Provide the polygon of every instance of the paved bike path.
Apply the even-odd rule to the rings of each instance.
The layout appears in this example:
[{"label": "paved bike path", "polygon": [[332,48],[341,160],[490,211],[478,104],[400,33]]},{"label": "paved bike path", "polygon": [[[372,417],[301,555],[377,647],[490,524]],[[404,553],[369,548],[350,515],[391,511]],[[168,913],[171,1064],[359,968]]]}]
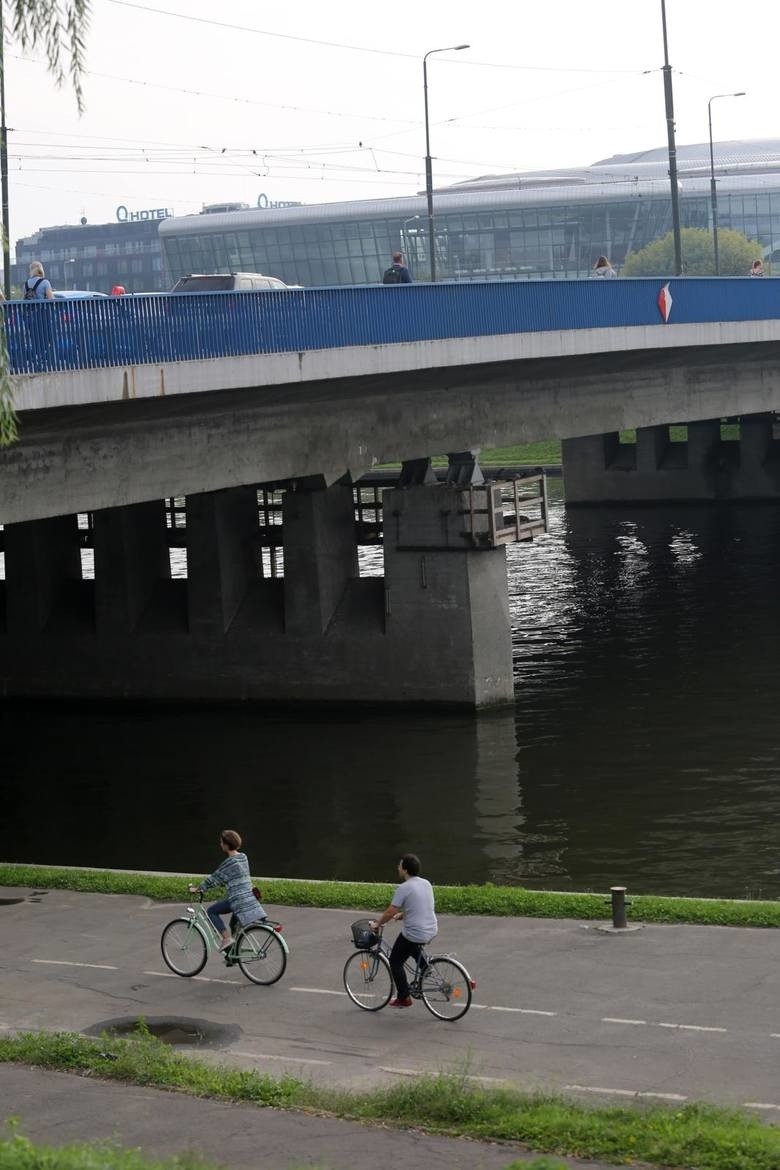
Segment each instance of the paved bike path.
[{"label": "paved bike path", "polygon": [[770,1123],[780,1120],[780,931],[713,927],[653,926],[619,937],[598,932],[594,924],[573,921],[440,916],[440,933],[432,950],[454,951],[478,982],[471,1011],[458,1023],[437,1022],[419,1002],[404,1011],[361,1012],[347,998],[340,979],[344,961],[353,951],[348,924],[364,912],[269,906],[269,913],[282,918],[291,951],[286,975],[273,987],[257,987],[213,956],[197,979],[180,979],[168,972],[160,957],[160,930],[182,907],[139,897],[5,889],[0,898],[20,898],[18,904],[0,905],[3,935],[14,942],[0,951],[0,1029],[99,1030],[109,1020],[184,1017],[222,1031],[210,1048],[192,1048],[193,1055],[279,1075],[284,1073],[349,1088],[367,1088],[442,1070],[465,1072],[479,1083],[506,1082],[522,1089],[570,1093],[593,1103],[710,1101],[749,1107]]},{"label": "paved bike path", "polygon": [[[189,1152],[229,1170],[289,1170],[310,1166],[323,1170],[364,1170],[368,1167],[417,1166],[430,1170],[502,1170],[515,1161],[529,1161],[538,1156],[518,1147],[431,1136],[412,1131],[357,1124],[336,1119],[244,1105],[229,1104],[165,1091],[97,1081],[64,1073],[8,1065],[0,1066],[0,1089],[3,1119],[19,1117],[23,1134],[36,1141],[59,1146],[86,1140],[113,1139],[124,1147],[139,1148],[149,1157],[163,1158]],[[615,1170],[602,1163],[556,1158],[572,1170]]]}]

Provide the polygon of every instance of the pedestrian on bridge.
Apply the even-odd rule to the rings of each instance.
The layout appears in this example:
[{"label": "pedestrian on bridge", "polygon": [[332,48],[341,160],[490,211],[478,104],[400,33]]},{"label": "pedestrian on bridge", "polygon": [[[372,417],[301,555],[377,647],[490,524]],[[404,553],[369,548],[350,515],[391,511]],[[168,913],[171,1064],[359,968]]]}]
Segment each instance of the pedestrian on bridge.
[{"label": "pedestrian on bridge", "polygon": [[617,277],[617,273],[606,256],[601,255],[597,260],[594,265],[591,276],[599,279],[612,279]]},{"label": "pedestrian on bridge", "polygon": [[412,283],[412,278],[408,268],[403,262],[404,258],[402,252],[395,252],[392,257],[393,263],[383,274],[382,283],[388,284]]},{"label": "pedestrian on bridge", "polygon": [[32,261],[29,266],[29,275],[24,284],[23,295],[23,300],[40,300],[53,299],[54,295],[51,283],[45,277],[45,272],[41,261]]},{"label": "pedestrian on bridge", "polygon": [[749,275],[752,277],[764,277],[765,271],[763,262],[760,258],[753,261]]}]

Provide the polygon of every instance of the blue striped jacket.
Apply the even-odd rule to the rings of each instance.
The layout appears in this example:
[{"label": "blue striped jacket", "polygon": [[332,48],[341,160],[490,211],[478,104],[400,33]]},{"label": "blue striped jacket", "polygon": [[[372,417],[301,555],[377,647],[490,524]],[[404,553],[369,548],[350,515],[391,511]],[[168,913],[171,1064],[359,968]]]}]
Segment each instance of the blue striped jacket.
[{"label": "blue striped jacket", "polygon": [[267,915],[260,902],[254,897],[247,856],[240,852],[232,856],[228,856],[213,873],[198,886],[201,893],[217,886],[224,886],[232,911],[237,917],[242,926],[265,919]]}]

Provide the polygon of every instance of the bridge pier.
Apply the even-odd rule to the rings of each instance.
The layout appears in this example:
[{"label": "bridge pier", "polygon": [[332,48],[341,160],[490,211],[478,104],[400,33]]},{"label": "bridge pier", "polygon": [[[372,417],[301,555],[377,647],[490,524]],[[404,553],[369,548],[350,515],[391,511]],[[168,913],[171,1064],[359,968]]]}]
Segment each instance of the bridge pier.
[{"label": "bridge pier", "polygon": [[161,583],[170,581],[170,563],[166,532],[166,516],[163,501],[154,502],[101,510],[93,514],[93,534],[95,577],[94,598],[97,635],[108,638],[133,632],[142,620]]},{"label": "bridge pier", "polygon": [[636,443],[621,443],[617,432],[563,440],[564,495],[568,504],[595,504],[663,501],[774,500],[780,498],[780,438],[775,413],[744,415],[738,421],[739,439],[721,438],[721,421],[717,419],[688,423],[685,441],[673,441],[669,425],[636,428]]},{"label": "bridge pier", "polygon": [[[7,525],[4,531],[6,620],[0,615],[0,693],[6,696],[178,700],[447,705],[475,709],[513,702],[513,682],[505,549],[493,539],[504,517],[499,488],[433,482],[425,475],[411,477],[411,486],[384,491],[384,577],[359,577],[354,500],[351,486],[304,481],[285,491],[283,503],[284,578],[264,577],[256,488],[242,487],[186,497],[186,531],[167,527],[165,503],[157,501],[94,512],[89,530],[74,515]],[[169,546],[187,542],[187,578],[171,578]],[[82,576],[81,545],[94,544],[94,578]]]}]

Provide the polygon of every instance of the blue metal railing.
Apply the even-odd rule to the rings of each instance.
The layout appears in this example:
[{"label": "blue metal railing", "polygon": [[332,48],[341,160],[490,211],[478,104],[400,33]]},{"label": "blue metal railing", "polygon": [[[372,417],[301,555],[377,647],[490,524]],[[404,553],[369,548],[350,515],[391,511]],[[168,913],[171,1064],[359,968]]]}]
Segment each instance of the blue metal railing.
[{"label": "blue metal railing", "polygon": [[[663,279],[637,280],[444,284],[433,285],[344,287],[193,294],[160,294],[39,302],[10,302],[3,305],[12,373],[17,374],[195,360],[246,355],[294,352],[531,332],[638,326],[665,327],[657,302]],[[670,279],[672,302],[669,325],[780,319],[780,280],[696,279]]]}]

